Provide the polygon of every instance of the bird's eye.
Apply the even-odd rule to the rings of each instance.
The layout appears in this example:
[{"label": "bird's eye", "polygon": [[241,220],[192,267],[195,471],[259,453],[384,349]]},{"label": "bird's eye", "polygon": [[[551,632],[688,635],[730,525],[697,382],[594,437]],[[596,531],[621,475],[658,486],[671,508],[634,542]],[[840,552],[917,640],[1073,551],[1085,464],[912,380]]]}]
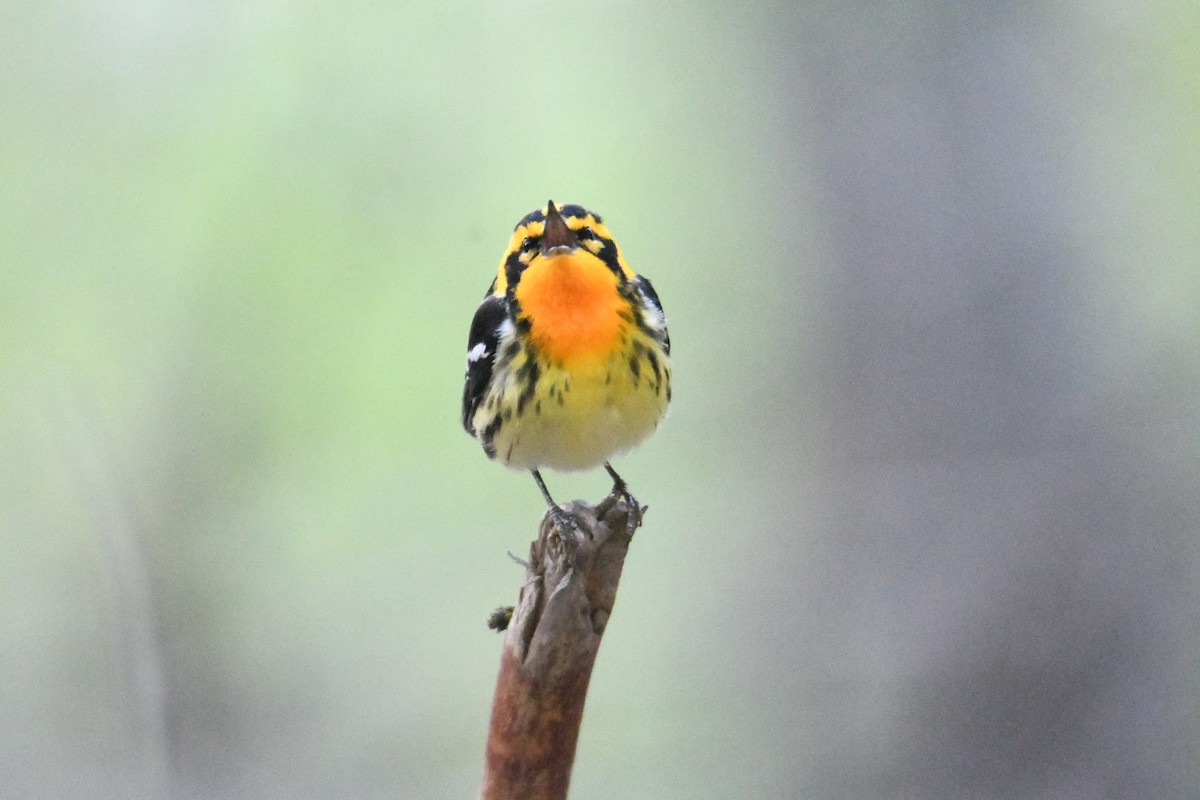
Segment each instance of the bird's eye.
[{"label": "bird's eye", "polygon": [[521,250],[527,250],[531,248],[532,244],[532,239],[529,237],[525,237],[521,243]]}]

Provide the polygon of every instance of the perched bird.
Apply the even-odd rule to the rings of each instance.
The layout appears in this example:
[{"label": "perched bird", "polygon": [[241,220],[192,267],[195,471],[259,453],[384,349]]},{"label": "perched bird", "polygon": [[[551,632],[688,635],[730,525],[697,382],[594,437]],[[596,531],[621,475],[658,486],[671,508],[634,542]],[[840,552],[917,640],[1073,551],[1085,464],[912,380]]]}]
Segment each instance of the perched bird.
[{"label": "perched bird", "polygon": [[530,470],[557,523],[571,523],[551,496],[538,469],[581,470],[603,465],[614,481],[613,493],[622,495],[639,516],[641,510],[608,459],[631,449],[654,431],[663,418],[671,397],[670,342],[662,306],[650,281],[632,271],[599,215],[573,204],[557,208],[553,202],[528,214],[516,225],[493,282],[475,314],[469,332],[462,414],[463,427],[480,442],[487,456],[513,468]]}]

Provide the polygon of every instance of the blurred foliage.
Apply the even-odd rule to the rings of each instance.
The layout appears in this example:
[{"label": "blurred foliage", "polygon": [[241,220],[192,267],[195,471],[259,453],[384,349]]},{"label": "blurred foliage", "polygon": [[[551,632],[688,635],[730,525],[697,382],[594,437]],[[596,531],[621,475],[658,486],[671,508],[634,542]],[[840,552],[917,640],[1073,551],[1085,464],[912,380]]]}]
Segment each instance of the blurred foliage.
[{"label": "blurred foliage", "polygon": [[[504,2],[315,6],[253,2],[200,6],[146,2],[18,4],[0,30],[0,631],[0,781],[6,797],[466,797],[475,792],[499,647],[485,616],[514,598],[520,574],[504,551],[523,552],[543,509],[532,480],[490,464],[457,423],[466,329],[516,220],[551,197],[602,212],[634,267],[654,279],[671,323],[677,386],[672,414],[660,433],[619,467],[652,511],[634,549],[592,688],[575,777],[575,797],[885,797],[839,779],[865,760],[895,766],[887,698],[905,688],[888,651],[814,617],[840,606],[808,584],[837,514],[823,486],[843,451],[830,411],[840,379],[823,358],[855,317],[832,230],[888,217],[890,205],[843,208],[829,200],[840,176],[824,157],[832,135],[869,136],[870,121],[822,119],[829,81],[802,44],[838,53],[885,93],[943,67],[955,37],[985,17],[999,47],[1028,48],[1033,117],[1055,125],[1053,153],[1042,166],[1066,222],[1067,262],[1053,300],[1081,351],[1056,375],[1086,407],[1121,411],[1103,424],[1118,436],[1177,448],[1171,474],[1185,487],[1200,434],[1175,404],[1195,392],[1200,338],[1196,164],[1200,114],[1195,11],[1180,2],[1004,10],[914,3],[913,22],[840,6]],[[549,477],[555,494],[598,499],[608,486],[602,473]],[[1192,547],[1170,585],[1194,602]],[[1194,668],[1179,666],[1171,693],[1197,687]],[[846,551],[849,565],[906,555]],[[1200,520],[1194,500],[1179,513],[1183,530]],[[887,600],[887,583],[858,589]]]}]

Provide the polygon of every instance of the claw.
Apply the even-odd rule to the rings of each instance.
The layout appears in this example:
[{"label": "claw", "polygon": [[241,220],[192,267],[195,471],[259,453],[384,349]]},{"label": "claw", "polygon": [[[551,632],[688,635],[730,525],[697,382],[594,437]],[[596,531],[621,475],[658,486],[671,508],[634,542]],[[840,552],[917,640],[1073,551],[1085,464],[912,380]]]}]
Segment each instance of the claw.
[{"label": "claw", "polygon": [[558,531],[561,539],[563,534],[568,531],[572,533],[573,538],[580,533],[580,528],[574,516],[559,506],[555,505],[550,508],[548,512],[552,519],[554,524]]},{"label": "claw", "polygon": [[559,532],[560,538],[564,538],[563,533],[568,530],[577,536],[580,532],[579,527],[573,516],[567,512],[553,500],[538,470],[534,468],[531,472],[548,506],[548,513]]},{"label": "claw", "polygon": [[[631,534],[642,524],[643,515],[646,510],[630,492],[626,483],[615,470],[609,462],[605,462],[605,468],[614,482],[613,488],[607,500],[614,500],[619,497],[625,500],[628,511],[628,527]],[[606,501],[606,511],[608,506]]]}]

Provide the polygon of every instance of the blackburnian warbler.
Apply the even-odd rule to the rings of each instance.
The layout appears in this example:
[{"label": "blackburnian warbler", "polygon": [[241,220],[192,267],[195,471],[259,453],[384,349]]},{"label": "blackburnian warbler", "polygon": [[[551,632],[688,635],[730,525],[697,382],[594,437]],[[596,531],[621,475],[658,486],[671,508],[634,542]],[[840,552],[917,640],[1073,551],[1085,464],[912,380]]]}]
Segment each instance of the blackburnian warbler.
[{"label": "blackburnian warbler", "polygon": [[478,439],[487,455],[510,467],[530,470],[557,522],[569,522],[548,491],[538,468],[581,470],[604,465],[614,482],[613,495],[622,495],[638,518],[642,510],[608,460],[631,449],[654,431],[663,418],[671,397],[670,342],[662,306],[649,280],[632,271],[599,215],[573,204],[557,208],[551,200],[545,208],[528,213],[515,227],[497,274],[475,314],[469,333],[462,419],[466,431]]}]

